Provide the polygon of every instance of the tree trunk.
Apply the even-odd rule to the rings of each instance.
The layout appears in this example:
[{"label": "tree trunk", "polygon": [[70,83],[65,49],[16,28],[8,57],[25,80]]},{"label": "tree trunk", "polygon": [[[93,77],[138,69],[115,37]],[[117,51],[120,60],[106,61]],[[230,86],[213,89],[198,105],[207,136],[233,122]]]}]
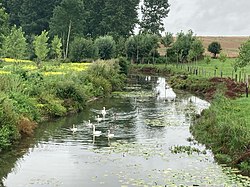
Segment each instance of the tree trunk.
[{"label": "tree trunk", "polygon": [[65,57],[67,58],[68,57],[69,43],[70,36],[72,23],[70,19],[70,21],[69,26],[67,39],[66,48]]}]

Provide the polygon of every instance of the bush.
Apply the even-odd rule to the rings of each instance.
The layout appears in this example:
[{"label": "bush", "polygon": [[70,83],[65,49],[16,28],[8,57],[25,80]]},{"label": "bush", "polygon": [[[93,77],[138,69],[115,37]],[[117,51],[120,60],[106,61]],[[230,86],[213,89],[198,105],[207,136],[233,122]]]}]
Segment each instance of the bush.
[{"label": "bush", "polygon": [[42,96],[41,94],[40,100],[39,98],[41,104],[39,105],[41,110],[41,113],[46,116],[53,117],[58,117],[63,116],[65,115],[67,111],[65,107],[63,105],[63,101],[59,99],[54,97],[53,95],[47,94],[43,94]]},{"label": "bush", "polygon": [[18,116],[15,112],[14,108],[15,108],[11,99],[10,99],[5,95],[1,93],[0,108],[0,150],[5,149],[6,149],[14,142],[20,138],[20,135],[17,126]]},{"label": "bush", "polygon": [[38,121],[40,118],[40,116],[38,108],[37,107],[36,108],[37,104],[36,100],[21,93],[17,92],[13,92],[12,94],[11,92],[10,99],[14,100],[13,101],[14,106],[15,104],[15,112],[21,116],[21,115],[27,117],[32,120]]},{"label": "bush", "polygon": [[69,56],[70,60],[74,62],[91,61],[91,59],[95,59],[97,56],[97,48],[94,44],[92,40],[79,37],[76,37],[71,44],[70,50],[69,52]]},{"label": "bush", "polygon": [[103,36],[105,37],[100,37],[95,40],[95,46],[97,47],[98,51],[99,58],[105,60],[112,59],[114,56],[115,58],[116,46],[115,42],[112,36]]}]

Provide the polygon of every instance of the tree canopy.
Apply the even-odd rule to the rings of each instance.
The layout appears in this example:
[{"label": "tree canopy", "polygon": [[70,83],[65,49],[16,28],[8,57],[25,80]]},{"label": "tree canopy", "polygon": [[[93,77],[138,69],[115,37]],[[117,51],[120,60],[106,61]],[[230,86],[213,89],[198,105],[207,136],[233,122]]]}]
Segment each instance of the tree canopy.
[{"label": "tree canopy", "polygon": [[216,58],[216,55],[219,54],[222,49],[220,43],[215,41],[215,42],[210,43],[208,47],[208,51],[212,53],[214,58]]},{"label": "tree canopy", "polygon": [[164,31],[163,17],[164,18],[166,18],[168,15],[170,8],[169,10],[170,4],[169,6],[168,0],[144,0],[141,8],[142,14],[142,19],[140,23],[141,31],[145,33],[148,33],[160,35],[160,33]]}]

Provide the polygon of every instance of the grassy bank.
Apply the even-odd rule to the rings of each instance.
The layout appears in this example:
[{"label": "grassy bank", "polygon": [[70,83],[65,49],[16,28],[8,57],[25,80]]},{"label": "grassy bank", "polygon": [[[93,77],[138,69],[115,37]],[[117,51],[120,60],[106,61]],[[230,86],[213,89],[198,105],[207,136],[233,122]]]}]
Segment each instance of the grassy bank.
[{"label": "grassy bank", "polygon": [[88,100],[97,97],[101,97],[109,95],[112,91],[121,89],[124,85],[125,75],[121,74],[120,71],[119,62],[115,60],[107,61],[98,61],[90,64],[72,63],[66,63],[60,64],[55,62],[45,63],[38,68],[35,63],[30,61],[13,61],[4,59],[1,63],[0,76],[0,151],[7,149],[14,143],[23,137],[28,135],[32,135],[34,129],[41,120],[63,116],[80,111],[84,108]]},{"label": "grassy bank", "polygon": [[[245,84],[241,82],[236,82],[229,78],[212,77],[212,78],[196,75],[192,72],[188,72],[185,68],[180,68],[175,65],[139,65],[135,65],[132,70],[136,73],[144,73],[166,75],[168,76],[168,81],[172,86],[174,88],[183,89],[202,96],[211,101],[211,107],[203,112],[201,117],[197,118],[196,123],[190,128],[194,136],[199,142],[204,144],[211,148],[216,158],[219,162],[228,164],[228,165],[240,168],[244,174],[250,175],[250,103],[250,99],[245,97]],[[203,67],[208,69],[208,66]],[[225,69],[229,67],[226,65]]]}]

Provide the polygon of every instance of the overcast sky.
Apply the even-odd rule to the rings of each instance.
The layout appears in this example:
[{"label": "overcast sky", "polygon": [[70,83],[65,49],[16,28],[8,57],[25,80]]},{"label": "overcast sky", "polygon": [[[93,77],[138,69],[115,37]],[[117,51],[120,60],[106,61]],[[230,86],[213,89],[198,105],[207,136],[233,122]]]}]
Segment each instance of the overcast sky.
[{"label": "overcast sky", "polygon": [[171,32],[175,34],[178,32],[182,31],[186,32],[190,29],[192,29],[196,35],[214,35],[219,36],[225,35],[236,36],[250,36],[250,0],[169,0],[170,7],[170,11],[168,17],[164,21],[166,31]]}]

